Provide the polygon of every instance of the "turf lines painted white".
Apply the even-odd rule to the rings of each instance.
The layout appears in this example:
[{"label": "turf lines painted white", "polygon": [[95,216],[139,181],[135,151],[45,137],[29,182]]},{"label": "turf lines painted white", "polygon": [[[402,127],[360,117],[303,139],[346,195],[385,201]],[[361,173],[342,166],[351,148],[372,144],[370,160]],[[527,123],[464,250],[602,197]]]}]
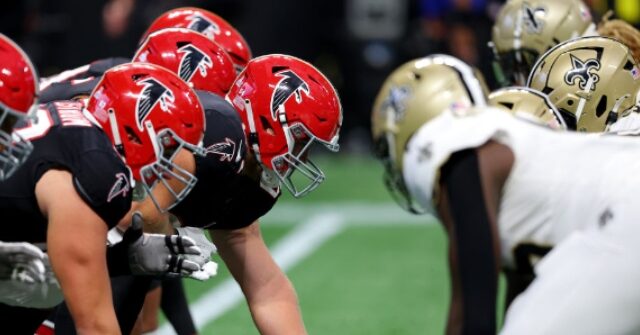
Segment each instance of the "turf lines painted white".
[{"label": "turf lines painted white", "polygon": [[[302,261],[323,245],[328,240],[342,231],[346,225],[365,225],[369,226],[397,224],[430,224],[435,222],[432,217],[411,215],[402,210],[394,203],[370,203],[351,202],[347,203],[331,203],[304,205],[283,203],[278,205],[265,217],[260,220],[265,225],[292,225],[296,226],[291,231],[270,248],[273,257],[279,265],[285,272]],[[215,287],[189,306],[198,330],[202,328],[242,302],[244,297],[238,285],[233,279],[229,278]],[[170,324],[166,323],[152,334],[159,335],[170,335],[175,333]]]}]

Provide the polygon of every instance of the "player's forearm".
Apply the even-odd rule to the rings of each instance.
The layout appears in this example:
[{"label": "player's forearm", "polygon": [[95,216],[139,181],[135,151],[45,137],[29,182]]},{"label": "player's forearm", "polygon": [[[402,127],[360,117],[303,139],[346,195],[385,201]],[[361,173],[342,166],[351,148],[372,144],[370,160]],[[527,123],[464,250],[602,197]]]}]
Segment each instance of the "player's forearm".
[{"label": "player's forearm", "polygon": [[278,334],[306,334],[306,332],[299,306],[297,296],[293,287],[287,278],[283,275],[278,281],[272,284],[277,287],[270,296],[262,298],[255,298],[249,301],[249,305],[255,324],[262,335]]}]

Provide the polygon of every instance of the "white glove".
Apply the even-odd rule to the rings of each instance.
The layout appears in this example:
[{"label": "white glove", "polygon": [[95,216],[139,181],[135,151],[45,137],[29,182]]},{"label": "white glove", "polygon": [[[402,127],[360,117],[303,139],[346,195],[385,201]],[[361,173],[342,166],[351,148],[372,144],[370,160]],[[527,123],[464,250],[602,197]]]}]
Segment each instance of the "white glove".
[{"label": "white glove", "polygon": [[59,284],[51,268],[47,255],[42,252],[43,258],[37,260],[42,267],[41,280],[35,281],[24,281],[25,276],[18,276],[13,279],[0,280],[0,302],[10,305],[15,306],[33,308],[51,308],[59,304],[63,301],[63,295]]},{"label": "white glove", "polygon": [[217,249],[213,243],[208,240],[204,233],[204,229],[193,227],[179,227],[175,229],[181,237],[187,237],[193,240],[202,252],[200,255],[185,255],[185,258],[196,263],[200,266],[200,270],[192,273],[189,277],[197,280],[204,281],[209,279],[217,274],[218,265],[211,260],[211,254],[216,253]]},{"label": "white glove", "polygon": [[128,246],[127,254],[128,254],[130,268],[133,274],[138,275],[144,275],[169,274],[185,276],[191,276],[193,273],[201,270],[200,264],[186,257],[198,257],[201,253],[201,249],[197,246],[195,241],[189,237],[185,236],[142,233],[142,219],[139,213],[134,213],[132,224],[125,233],[121,243]]},{"label": "white glove", "polygon": [[0,280],[10,280],[28,283],[40,283],[45,281],[45,266],[44,261],[46,257],[45,253],[32,244],[25,242],[0,242]]}]

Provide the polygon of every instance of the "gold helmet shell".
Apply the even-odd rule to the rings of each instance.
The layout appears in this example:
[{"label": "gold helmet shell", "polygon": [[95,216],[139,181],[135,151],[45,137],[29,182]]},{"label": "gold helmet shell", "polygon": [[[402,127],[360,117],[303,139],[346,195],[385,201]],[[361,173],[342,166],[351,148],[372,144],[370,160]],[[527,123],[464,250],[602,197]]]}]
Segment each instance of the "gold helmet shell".
[{"label": "gold helmet shell", "polygon": [[495,107],[502,109],[520,118],[543,124],[553,129],[567,130],[566,124],[562,118],[560,113],[545,94],[530,88],[522,87],[507,87],[492,92],[488,98],[488,104]]},{"label": "gold helmet shell", "polygon": [[579,38],[562,43],[545,53],[535,65],[528,79],[527,86],[547,94],[552,102],[559,110],[569,129],[590,132],[603,132],[608,125],[613,123],[621,113],[633,107],[636,102],[636,94],[640,88],[640,71],[633,56],[627,46],[611,38],[591,36]]},{"label": "gold helmet shell", "polygon": [[485,106],[487,90],[483,76],[477,71],[458,59],[447,55],[433,55],[407,62],[391,73],[384,83],[375,100],[372,112],[372,135],[377,157],[381,160],[385,168],[385,183],[390,192],[402,207],[414,213],[422,211],[411,200],[402,176],[403,158],[407,143],[415,132],[425,123],[434,118],[453,105],[474,106]]},{"label": "gold helmet shell", "polygon": [[537,58],[549,49],[562,42],[570,39],[595,33],[595,25],[592,21],[592,17],[588,8],[581,0],[509,0],[501,9],[492,30],[492,40],[491,45],[496,61],[493,68],[499,81],[505,84],[523,85],[529,73]]}]

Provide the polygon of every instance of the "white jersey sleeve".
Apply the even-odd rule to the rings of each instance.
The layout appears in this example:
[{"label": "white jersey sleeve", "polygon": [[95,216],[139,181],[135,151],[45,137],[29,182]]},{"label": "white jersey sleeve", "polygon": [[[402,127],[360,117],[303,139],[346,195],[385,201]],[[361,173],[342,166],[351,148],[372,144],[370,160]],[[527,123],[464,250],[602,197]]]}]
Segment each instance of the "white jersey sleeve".
[{"label": "white jersey sleeve", "polygon": [[613,136],[557,131],[518,119],[500,110],[489,108],[475,109],[466,112],[447,111],[420,128],[408,144],[404,159],[403,173],[408,190],[418,203],[434,212],[433,201],[437,194],[438,177],[441,168],[452,154],[465,149],[476,148],[491,140],[504,144],[512,150],[515,161],[502,191],[497,218],[503,266],[515,267],[514,251],[523,245],[543,247],[552,247],[575,230],[597,225],[620,204],[632,202],[640,221],[640,198],[635,194],[640,187],[640,179],[632,178],[640,169],[640,161],[637,157],[640,150],[640,141],[633,137]]},{"label": "white jersey sleeve", "polygon": [[432,196],[437,192],[437,179],[441,168],[452,154],[467,149],[480,147],[495,136],[500,136],[500,128],[498,124],[504,119],[512,119],[513,117],[500,110],[488,107],[465,110],[452,110],[446,111],[420,128],[409,142],[403,160],[403,176],[410,192],[417,202],[430,213],[436,215]]}]

